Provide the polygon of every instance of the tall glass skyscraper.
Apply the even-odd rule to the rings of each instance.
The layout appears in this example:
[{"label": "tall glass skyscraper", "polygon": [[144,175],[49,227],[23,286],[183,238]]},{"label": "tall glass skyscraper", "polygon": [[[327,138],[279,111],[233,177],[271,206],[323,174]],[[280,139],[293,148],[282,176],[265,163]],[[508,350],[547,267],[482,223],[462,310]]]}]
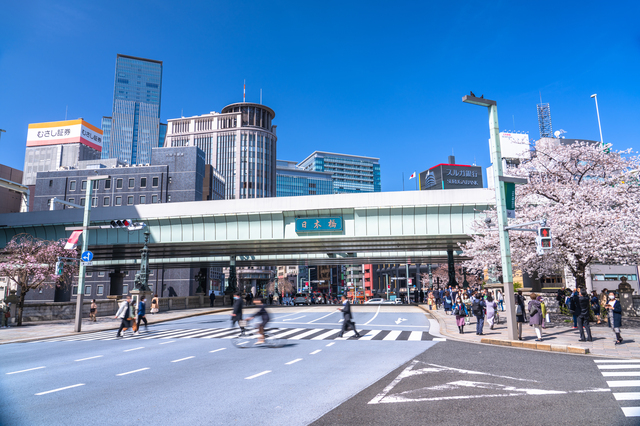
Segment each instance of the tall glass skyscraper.
[{"label": "tall glass skyscraper", "polygon": [[319,172],[300,169],[295,162],[291,161],[277,160],[276,166],[276,185],[277,197],[333,194],[333,189],[332,174],[329,172]]},{"label": "tall glass skyscraper", "polygon": [[344,154],[315,151],[300,163],[298,165],[301,169],[322,172],[331,172],[333,183],[333,193],[381,192],[380,167],[378,158]]},{"label": "tall glass skyscraper", "polygon": [[111,117],[103,117],[103,142],[102,158],[117,158],[121,161],[128,164],[145,164],[151,162],[151,149],[159,146],[165,141],[161,141],[160,114],[162,79],[162,61],[153,60],[118,54],[116,62],[113,105]]}]

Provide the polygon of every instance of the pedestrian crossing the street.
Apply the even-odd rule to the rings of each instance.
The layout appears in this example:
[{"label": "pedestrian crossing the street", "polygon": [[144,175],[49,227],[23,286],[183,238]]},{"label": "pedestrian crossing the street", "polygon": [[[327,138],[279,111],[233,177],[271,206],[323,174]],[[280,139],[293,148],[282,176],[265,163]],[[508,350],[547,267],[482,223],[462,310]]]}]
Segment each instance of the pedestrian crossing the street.
[{"label": "pedestrian crossing the street", "polygon": [[640,360],[634,359],[599,359],[594,361],[603,376],[606,380],[608,385],[612,390],[613,395],[620,405],[621,408],[626,417],[640,417]]},{"label": "pedestrian crossing the street", "polygon": [[[341,329],[334,329],[278,328],[266,328],[269,338],[293,340],[356,340],[369,341],[373,340],[416,341],[430,341],[434,339],[428,332],[418,331],[384,330],[359,330],[360,337],[356,337],[352,330],[339,337]],[[144,331],[137,335],[132,335],[129,331],[123,332],[124,340],[137,339],[141,340],[158,339],[189,339],[193,338],[204,339],[232,339],[238,336],[240,330],[236,328],[190,329],[172,329]],[[58,342],[79,341],[118,340],[115,329],[78,335],[40,340],[32,343],[47,342]]]}]

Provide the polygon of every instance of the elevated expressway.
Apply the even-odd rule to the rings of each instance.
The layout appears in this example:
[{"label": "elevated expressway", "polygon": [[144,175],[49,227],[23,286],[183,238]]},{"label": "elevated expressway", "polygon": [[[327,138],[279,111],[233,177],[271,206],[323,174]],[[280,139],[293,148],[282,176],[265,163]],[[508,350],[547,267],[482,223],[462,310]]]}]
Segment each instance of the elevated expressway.
[{"label": "elevated expressway", "polygon": [[[150,262],[152,267],[161,265],[166,268],[228,266],[230,256],[236,256],[236,266],[244,266],[409,263],[447,262],[447,250],[453,250],[457,258],[460,254],[457,243],[469,239],[471,222],[494,203],[493,191],[482,189],[412,191],[190,202],[99,208],[92,208],[91,225],[106,225],[113,219],[130,219],[144,221],[150,229]],[[65,210],[7,214],[0,215],[0,249],[16,234],[27,233],[48,240],[67,238],[70,234],[64,227],[81,226],[83,211],[74,209]],[[89,245],[94,257],[92,269],[138,269],[140,252],[144,239],[143,231],[130,232],[120,229],[90,230]],[[296,218],[315,218],[319,217],[340,217],[343,221],[343,231],[296,233]]]}]

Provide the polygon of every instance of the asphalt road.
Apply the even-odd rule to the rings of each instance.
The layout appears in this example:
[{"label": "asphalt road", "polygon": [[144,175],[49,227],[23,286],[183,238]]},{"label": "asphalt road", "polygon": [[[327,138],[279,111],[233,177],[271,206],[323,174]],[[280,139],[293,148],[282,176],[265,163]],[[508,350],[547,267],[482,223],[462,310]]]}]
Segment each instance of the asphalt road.
[{"label": "asphalt road", "polygon": [[284,347],[278,349],[259,347],[239,349],[231,345],[228,314],[207,315],[159,324],[138,336],[115,340],[115,331],[88,334],[50,341],[0,345],[0,425],[80,425],[134,423],[190,425],[211,424],[305,425],[310,424],[455,424],[488,421],[504,424],[572,424],[583,420],[593,424],[638,424],[639,417],[626,417],[623,409],[640,405],[628,398],[640,390],[611,382],[639,371],[640,363],[596,363],[594,358],[434,340],[435,328],[418,308],[402,306],[354,306],[356,323],[364,338],[337,337],[341,316],[333,306],[272,308],[272,333],[287,339]]}]

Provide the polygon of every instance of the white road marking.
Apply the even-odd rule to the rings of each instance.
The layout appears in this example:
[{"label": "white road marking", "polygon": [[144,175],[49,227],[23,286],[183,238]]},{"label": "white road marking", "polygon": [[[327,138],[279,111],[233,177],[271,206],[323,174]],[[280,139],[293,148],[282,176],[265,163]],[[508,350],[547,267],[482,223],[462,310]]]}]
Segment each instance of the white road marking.
[{"label": "white road marking", "polygon": [[245,378],[246,380],[250,380],[263,375],[267,374],[271,372],[271,370],[267,370],[262,372]]},{"label": "white road marking", "polygon": [[80,359],[75,360],[75,362],[83,361],[88,360],[99,358],[104,356],[100,355],[97,355],[99,356],[96,356]]},{"label": "white road marking", "polygon": [[285,365],[291,365],[304,359],[300,358],[299,358],[294,360],[293,360],[289,362],[285,363]]},{"label": "white road marking", "polygon": [[600,359],[598,360],[594,360],[594,362],[599,363],[640,363],[640,360],[614,360],[604,359]]},{"label": "white road marking", "polygon": [[210,339],[215,338],[219,336],[223,336],[231,333],[232,337],[233,336],[237,333],[238,334],[240,333],[240,329],[235,327],[233,328],[225,329],[224,331],[218,332],[208,336],[203,337],[203,339]]},{"label": "white road marking", "polygon": [[316,321],[318,321],[331,315],[334,315],[332,314],[339,312],[337,311],[333,312],[332,312],[315,320],[309,322],[306,324],[310,324]]},{"label": "white road marking", "polygon": [[362,340],[371,340],[378,334],[383,330],[371,330],[373,331],[369,331],[366,335],[359,339]]},{"label": "white road marking", "polygon": [[185,338],[194,338],[198,337],[202,335],[205,335],[212,332],[211,331],[210,329],[206,330],[205,330],[200,333],[195,334],[184,337]]},{"label": "white road marking", "polygon": [[175,340],[171,340],[173,341],[169,341],[160,343],[160,345],[167,344],[175,342]]},{"label": "white road marking", "polygon": [[208,352],[213,353],[217,352],[227,349],[225,348],[222,348],[218,349],[210,351]]},{"label": "white road marking", "polygon": [[122,351],[124,352],[128,352],[137,350],[142,349],[145,347],[137,347],[139,348],[134,348]]},{"label": "white road marking", "polygon": [[285,321],[293,321],[299,319],[300,319],[306,316],[307,315],[302,315],[302,316],[295,318],[282,320]]},{"label": "white road marking", "polygon": [[139,369],[123,373],[117,374],[115,375],[118,376],[122,376],[138,372],[150,369],[148,368],[142,368],[140,369]]},{"label": "white road marking", "polygon": [[310,353],[310,355],[314,355],[322,351],[319,349],[317,350],[316,350]]},{"label": "white road marking", "polygon": [[324,329],[313,329],[308,331],[297,335],[290,338],[290,340],[298,340],[309,335],[316,333],[323,330]]},{"label": "white road marking", "polygon": [[381,307],[381,305],[379,305],[377,310],[375,314],[368,322],[364,323],[364,325],[367,325],[373,321],[378,315],[380,311]]},{"label": "white road marking", "polygon": [[344,321],[344,319],[340,319],[338,322],[340,323]]},{"label": "white road marking", "polygon": [[640,392],[626,392],[622,393],[613,393],[614,398],[617,400],[640,400]]},{"label": "white road marking", "polygon": [[336,329],[328,331],[327,332],[313,338],[310,340],[322,340],[340,332],[340,330]]},{"label": "white road marking", "polygon": [[196,356],[189,356],[191,357],[186,357],[181,359],[170,361],[173,363],[182,361],[194,358]]},{"label": "white road marking", "polygon": [[398,320],[395,321],[396,325],[397,325],[404,321],[406,321],[408,320],[400,317],[399,316]]},{"label": "white road marking", "polygon": [[31,371],[45,368],[45,366],[40,366],[42,367],[38,367],[22,370],[13,372],[5,373],[8,375],[17,374],[19,373]]},{"label": "white road marking", "polygon": [[355,336],[355,332],[352,330],[350,330],[343,334],[343,337],[336,337],[335,340],[346,340],[350,338],[351,337]]},{"label": "white road marking", "polygon": [[598,368],[602,370],[619,369],[640,369],[640,364],[615,364],[613,365],[597,365]]},{"label": "white road marking", "polygon": [[383,340],[396,340],[399,335],[400,335],[402,331],[398,330],[391,330],[389,334],[382,339]]},{"label": "white road marking", "polygon": [[640,417],[640,407],[621,407],[623,412],[624,413],[626,417]]},{"label": "white road marking", "polygon": [[329,347],[335,344],[335,342],[332,342],[328,344],[325,346]]},{"label": "white road marking", "polygon": [[279,338],[295,333],[299,331],[304,330],[303,328],[297,328],[295,329],[290,329],[287,331],[278,334],[274,334],[269,338]]},{"label": "white road marking", "polygon": [[64,390],[81,386],[84,386],[84,384],[76,384],[74,385],[73,385],[65,387],[52,390],[38,393],[34,394],[37,396],[43,395],[47,394]]},{"label": "white road marking", "polygon": [[626,377],[640,377],[640,372],[635,371],[633,372],[602,372],[601,374],[605,377],[621,377],[619,376]]},{"label": "white road marking", "polygon": [[635,387],[640,386],[640,380],[619,380],[617,381],[607,381],[607,385],[610,387]]},{"label": "white road marking", "polygon": [[420,341],[422,337],[422,332],[420,331],[412,331],[409,337],[408,338],[409,341]]}]

